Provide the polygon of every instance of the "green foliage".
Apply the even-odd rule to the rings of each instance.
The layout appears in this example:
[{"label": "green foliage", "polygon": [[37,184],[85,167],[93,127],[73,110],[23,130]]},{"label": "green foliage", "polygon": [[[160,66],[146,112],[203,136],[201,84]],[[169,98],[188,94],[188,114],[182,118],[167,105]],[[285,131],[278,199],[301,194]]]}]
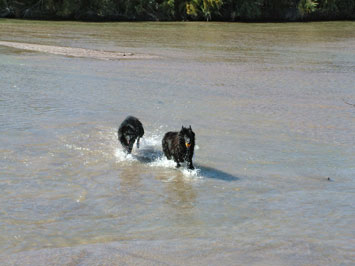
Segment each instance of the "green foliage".
[{"label": "green foliage", "polygon": [[7,0],[0,0],[0,8],[4,8],[8,7],[8,5]]},{"label": "green foliage", "polygon": [[207,20],[207,21],[211,20],[214,15],[219,15],[219,11],[223,3],[222,0],[190,0],[192,1],[186,3],[186,14],[194,18]]},{"label": "green foliage", "polygon": [[330,13],[334,13],[338,12],[338,10],[336,0],[319,0],[319,9]]},{"label": "green foliage", "polygon": [[225,20],[229,21],[242,20],[286,20],[290,17],[308,19],[355,19],[355,0],[0,0],[0,14],[8,14],[10,9],[14,17],[39,18],[74,19],[89,20],[208,20]]},{"label": "green foliage", "polygon": [[259,18],[261,14],[261,10],[263,2],[263,0],[254,1],[242,0],[237,0],[237,16],[242,18],[249,19],[255,19]]},{"label": "green foliage", "polygon": [[301,0],[299,3],[298,8],[301,14],[303,15],[313,13],[316,9],[318,4],[316,0]]},{"label": "green foliage", "polygon": [[69,18],[73,17],[77,9],[78,11],[79,7],[79,2],[77,1],[67,0],[63,0],[61,5],[57,5],[56,12],[56,16],[60,17],[61,18]]},{"label": "green foliage", "polygon": [[338,12],[341,14],[345,15],[346,17],[351,19],[352,17],[354,20],[355,16],[355,0],[338,0],[337,2]]}]

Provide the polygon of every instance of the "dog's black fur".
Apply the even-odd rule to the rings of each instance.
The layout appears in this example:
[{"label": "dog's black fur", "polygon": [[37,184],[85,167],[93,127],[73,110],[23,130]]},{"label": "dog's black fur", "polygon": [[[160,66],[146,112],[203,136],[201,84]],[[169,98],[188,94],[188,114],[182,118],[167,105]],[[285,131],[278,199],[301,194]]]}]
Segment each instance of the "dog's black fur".
[{"label": "dog's black fur", "polygon": [[137,138],[137,148],[139,148],[139,141],[142,136],[143,138],[144,132],[143,126],[142,124],[137,118],[132,116],[128,116],[121,124],[118,130],[118,139],[127,153],[131,153],[134,143]]},{"label": "dog's black fur", "polygon": [[194,169],[193,162],[192,164],[192,159],[194,151],[195,141],[195,134],[192,130],[190,125],[189,129],[182,126],[181,132],[167,132],[164,137],[162,141],[162,145],[164,154],[169,160],[173,157],[174,161],[177,163],[176,168],[180,167],[180,163],[186,161],[189,169]]}]

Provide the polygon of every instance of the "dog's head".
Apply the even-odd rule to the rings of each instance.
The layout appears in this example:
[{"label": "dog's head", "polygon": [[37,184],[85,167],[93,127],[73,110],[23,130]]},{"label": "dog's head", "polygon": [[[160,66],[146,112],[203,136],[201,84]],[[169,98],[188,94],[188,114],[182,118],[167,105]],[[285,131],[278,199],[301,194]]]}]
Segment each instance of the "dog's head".
[{"label": "dog's head", "polygon": [[189,128],[185,128],[183,125],[180,131],[180,137],[183,138],[184,143],[186,148],[190,148],[192,146],[193,148],[195,141],[195,134],[192,130],[191,126],[190,124]]}]

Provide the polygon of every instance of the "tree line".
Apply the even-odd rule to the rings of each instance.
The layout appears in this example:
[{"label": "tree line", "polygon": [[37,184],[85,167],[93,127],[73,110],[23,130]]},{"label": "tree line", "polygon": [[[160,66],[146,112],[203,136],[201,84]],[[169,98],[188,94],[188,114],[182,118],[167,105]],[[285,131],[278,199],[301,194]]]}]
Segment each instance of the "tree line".
[{"label": "tree line", "polygon": [[204,21],[295,21],[355,19],[355,0],[0,0],[0,17],[38,19],[59,19],[93,21]]}]

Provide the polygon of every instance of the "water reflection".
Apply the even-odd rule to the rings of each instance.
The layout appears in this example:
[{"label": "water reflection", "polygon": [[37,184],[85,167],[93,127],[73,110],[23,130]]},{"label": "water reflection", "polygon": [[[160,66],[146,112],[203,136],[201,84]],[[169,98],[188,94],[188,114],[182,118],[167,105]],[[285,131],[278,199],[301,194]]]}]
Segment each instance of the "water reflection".
[{"label": "water reflection", "polygon": [[119,173],[120,187],[120,191],[125,192],[138,189],[142,186],[141,182],[141,178],[139,174],[139,172],[134,165],[130,166],[126,166],[121,168],[121,172]]},{"label": "water reflection", "polygon": [[[189,209],[194,207],[196,199],[197,194],[191,182],[187,182],[182,173],[177,172],[172,181],[168,182],[164,182],[167,195],[166,203],[174,207],[181,209]],[[166,180],[166,175],[160,175],[155,178],[161,180]]]},{"label": "water reflection", "polygon": [[194,187],[193,183],[186,179],[182,172],[177,171],[172,175],[173,179],[166,182],[167,174],[162,173],[155,178],[164,182],[160,183],[162,184],[163,188],[162,188],[165,195],[164,204],[165,213],[169,214],[168,215],[168,223],[177,230],[180,231],[180,234],[190,237],[198,234],[198,230],[194,230],[195,226],[199,226],[202,222],[198,215],[198,210],[196,209],[198,192]]}]

